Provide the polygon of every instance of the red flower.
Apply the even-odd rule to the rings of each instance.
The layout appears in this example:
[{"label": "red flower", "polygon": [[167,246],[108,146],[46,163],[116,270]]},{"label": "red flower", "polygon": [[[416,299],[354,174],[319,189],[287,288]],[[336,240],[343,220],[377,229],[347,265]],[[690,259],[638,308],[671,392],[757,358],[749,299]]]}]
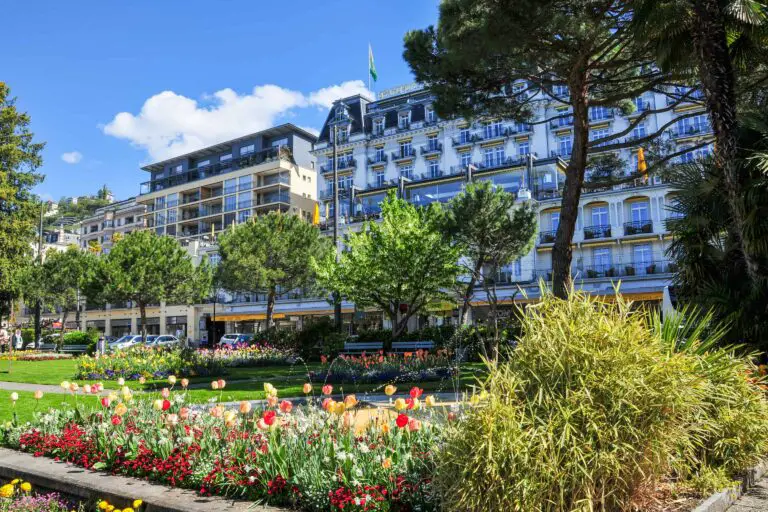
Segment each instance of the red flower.
[{"label": "red flower", "polygon": [[117,415],[113,415],[111,419],[112,424],[116,426],[121,424],[122,422],[122,421],[121,417]]},{"label": "red flower", "polygon": [[423,393],[423,389],[416,387],[414,387],[410,390],[410,394],[411,398],[419,398]]},{"label": "red flower", "polygon": [[400,414],[396,419],[396,424],[399,428],[403,428],[407,426],[409,422],[409,420],[408,416],[404,414]]},{"label": "red flower", "polygon": [[171,404],[169,400],[165,399],[167,400],[163,400],[162,407],[162,411],[166,411],[170,408]]},{"label": "red flower", "polygon": [[276,418],[276,414],[274,410],[266,410],[263,414],[263,419],[265,424],[269,426],[271,426],[274,422]]}]

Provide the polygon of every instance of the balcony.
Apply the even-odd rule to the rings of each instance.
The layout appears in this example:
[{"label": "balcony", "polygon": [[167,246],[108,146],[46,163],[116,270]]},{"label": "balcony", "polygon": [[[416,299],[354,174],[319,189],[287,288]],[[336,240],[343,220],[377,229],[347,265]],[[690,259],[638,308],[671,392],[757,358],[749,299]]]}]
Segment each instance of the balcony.
[{"label": "balcony", "polygon": [[276,203],[283,203],[290,204],[290,193],[279,192],[281,193],[262,194],[256,203],[256,206],[261,206]]},{"label": "balcony", "polygon": [[640,221],[632,221],[624,223],[624,232],[625,236],[635,235],[640,234],[649,234],[653,232],[652,220],[642,220]]},{"label": "balcony", "polygon": [[510,134],[507,128],[500,126],[486,126],[475,136],[481,141],[491,141],[499,139],[504,139]]},{"label": "balcony", "polygon": [[584,227],[584,239],[589,240],[607,238],[611,237],[611,225],[592,225],[594,226]]},{"label": "balcony", "polygon": [[443,150],[443,145],[440,143],[436,143],[434,144],[429,144],[425,146],[421,146],[420,154],[427,155],[441,153]]},{"label": "balcony", "polygon": [[671,137],[674,139],[691,137],[699,135],[704,135],[713,133],[713,128],[709,125],[693,125],[677,128],[671,131]]},{"label": "balcony", "polygon": [[572,127],[574,123],[573,116],[569,114],[569,116],[552,120],[550,122],[550,126],[552,129],[567,128]]},{"label": "balcony", "polygon": [[470,135],[461,135],[457,137],[452,137],[452,147],[458,148],[463,147],[474,144],[478,139],[477,135],[472,134]]},{"label": "balcony", "polygon": [[181,220],[183,221],[195,219],[201,216],[201,214],[200,210],[196,209],[192,210],[188,210],[182,211]]},{"label": "balcony", "polygon": [[518,123],[507,128],[509,135],[514,135],[528,133],[532,132],[533,128],[531,124],[525,123]]},{"label": "balcony", "polygon": [[[337,171],[342,171],[356,168],[356,159],[352,158],[348,158],[344,159],[339,159],[337,166]],[[333,162],[322,166],[320,170],[322,174],[333,172]]]},{"label": "balcony", "polygon": [[537,200],[543,200],[554,199],[562,197],[563,188],[557,188],[553,187],[535,187],[534,191],[534,195]]},{"label": "balcony", "polygon": [[565,159],[570,159],[572,148],[571,149],[564,150],[566,149],[551,150],[550,155],[551,157],[555,157]]},{"label": "balcony", "polygon": [[510,157],[489,159],[479,163],[473,164],[480,170],[487,170],[518,166],[525,164],[525,156],[517,158]]},{"label": "balcony", "polygon": [[435,179],[440,178],[447,174],[442,170],[438,169],[439,170],[423,173],[418,175],[414,181],[423,181]]},{"label": "balcony", "polygon": [[221,206],[211,207],[207,207],[203,206],[205,207],[201,207],[200,212],[200,216],[206,217],[204,216],[218,215],[224,212]]},{"label": "balcony", "polygon": [[406,149],[402,149],[399,151],[391,153],[391,158],[393,162],[397,162],[407,160],[415,157],[415,150],[412,148],[408,148]]},{"label": "balcony", "polygon": [[626,117],[631,117],[635,116],[652,109],[654,107],[650,101],[644,101],[637,100],[634,102],[635,106],[635,111],[627,115]]},{"label": "balcony", "polygon": [[[603,279],[620,278],[638,276],[648,276],[672,274],[677,272],[678,268],[676,263],[664,260],[655,260],[651,261],[646,261],[625,263],[614,263],[586,266],[576,266],[571,269],[572,275],[579,279]],[[543,279],[546,281],[552,281],[552,269],[537,269],[533,271],[534,280]]]},{"label": "balcony", "polygon": [[163,190],[178,185],[192,182],[214,176],[276,160],[292,161],[292,156],[289,148],[285,146],[271,148],[241,156],[227,161],[195,168],[179,173],[145,182],[140,185],[140,194],[143,195]]},{"label": "balcony", "polygon": [[183,196],[182,199],[181,204],[184,205],[199,201],[200,200],[200,196],[199,194],[195,194],[193,195]]},{"label": "balcony", "polygon": [[704,101],[705,97],[703,91],[699,90],[690,91],[680,88],[676,88],[666,99],[667,106],[672,105],[678,102],[685,97],[684,103],[696,103]]},{"label": "balcony", "polygon": [[409,122],[402,122],[398,124],[397,128],[397,132],[402,132],[409,131],[411,128],[411,123]]},{"label": "balcony", "polygon": [[388,159],[387,155],[382,153],[382,154],[375,155],[374,157],[369,157],[367,160],[368,165],[385,164],[387,163]]},{"label": "balcony", "polygon": [[557,230],[551,230],[549,231],[543,231],[539,233],[539,240],[540,244],[550,244],[554,243],[556,238]]},{"label": "balcony", "polygon": [[615,114],[613,109],[600,110],[594,111],[590,110],[588,118],[590,123],[596,123],[602,121],[608,121],[614,119]]}]

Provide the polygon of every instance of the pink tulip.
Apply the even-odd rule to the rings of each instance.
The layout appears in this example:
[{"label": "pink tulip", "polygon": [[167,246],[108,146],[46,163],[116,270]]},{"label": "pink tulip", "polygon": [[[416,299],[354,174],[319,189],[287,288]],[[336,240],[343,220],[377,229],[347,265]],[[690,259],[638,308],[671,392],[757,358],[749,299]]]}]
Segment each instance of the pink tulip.
[{"label": "pink tulip", "polygon": [[168,399],[170,396],[170,392],[169,388],[163,388],[161,391],[161,395],[164,399]]},{"label": "pink tulip", "polygon": [[326,395],[331,395],[333,391],[333,386],[329,384],[327,384],[322,387],[322,393]]},{"label": "pink tulip", "polygon": [[182,407],[179,412],[179,417],[183,420],[187,420],[189,417],[189,408],[185,407]]},{"label": "pink tulip", "polygon": [[408,423],[408,430],[412,432],[420,430],[421,426],[421,422],[415,418],[411,418],[409,422]]},{"label": "pink tulip", "polygon": [[278,402],[278,398],[275,396],[270,396],[268,397],[267,398],[267,405],[270,407],[274,407],[276,406]]},{"label": "pink tulip", "polygon": [[43,392],[40,390],[36,390],[34,393],[34,397],[36,400],[40,400],[43,396]]},{"label": "pink tulip", "polygon": [[107,408],[110,406],[111,402],[110,398],[108,397],[102,397],[101,400],[101,405],[106,408]]},{"label": "pink tulip", "polygon": [[283,400],[280,404],[279,408],[282,412],[287,414],[291,412],[293,406],[291,402],[287,400]]}]

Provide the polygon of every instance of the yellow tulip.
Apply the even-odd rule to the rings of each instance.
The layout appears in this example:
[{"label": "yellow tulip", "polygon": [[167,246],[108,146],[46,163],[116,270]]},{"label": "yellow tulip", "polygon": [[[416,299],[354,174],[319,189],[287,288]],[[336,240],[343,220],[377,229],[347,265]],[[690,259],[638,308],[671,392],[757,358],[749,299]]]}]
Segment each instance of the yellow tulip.
[{"label": "yellow tulip", "polygon": [[394,406],[397,411],[401,411],[405,409],[406,409],[407,406],[405,400],[401,398],[395,399]]},{"label": "yellow tulip", "polygon": [[391,396],[395,394],[397,390],[397,388],[393,385],[389,384],[391,385],[387,385],[384,389],[385,393],[387,396]]},{"label": "yellow tulip", "polygon": [[163,401],[159,399],[158,399],[153,402],[153,408],[158,411],[162,410],[163,406]]},{"label": "yellow tulip", "polygon": [[121,402],[116,406],[114,411],[116,415],[121,416],[122,416],[127,413],[127,406]]},{"label": "yellow tulip", "polygon": [[98,508],[101,510],[106,510],[109,504],[104,500],[103,500],[98,503]]},{"label": "yellow tulip", "polygon": [[137,499],[133,501],[133,507],[134,509],[138,509],[143,503],[143,501],[139,499]]},{"label": "yellow tulip", "polygon": [[425,405],[428,407],[434,407],[436,403],[436,400],[434,396],[432,395],[428,395],[425,399]]},{"label": "yellow tulip", "polygon": [[26,492],[30,492],[32,489],[32,487],[30,483],[28,482],[23,482],[20,487],[21,487],[22,491]]},{"label": "yellow tulip", "polygon": [[9,498],[13,496],[14,490],[14,486],[10,484],[7,484],[0,487],[0,497],[5,498]]}]

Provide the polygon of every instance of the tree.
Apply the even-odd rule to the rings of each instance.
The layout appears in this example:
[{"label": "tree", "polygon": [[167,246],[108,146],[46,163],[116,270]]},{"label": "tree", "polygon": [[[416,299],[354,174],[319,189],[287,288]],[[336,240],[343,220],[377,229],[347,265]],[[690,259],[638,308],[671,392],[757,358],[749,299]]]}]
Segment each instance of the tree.
[{"label": "tree", "polygon": [[81,292],[86,288],[89,279],[97,264],[97,257],[88,252],[82,251],[74,245],[61,252],[50,250],[46,255],[43,265],[42,273],[43,277],[43,285],[47,291],[46,295],[50,305],[61,310],[61,333],[63,337],[67,317],[70,311],[76,310],[76,318],[79,325],[79,301]]},{"label": "tree", "polygon": [[528,203],[515,205],[515,196],[486,181],[475,183],[470,183],[463,192],[452,199],[446,212],[442,228],[450,240],[457,244],[461,251],[462,281],[463,291],[461,295],[462,304],[460,316],[462,324],[467,324],[471,300],[478,282],[482,282],[486,286],[493,284],[500,268],[529,252],[533,244],[537,228],[537,211]]},{"label": "tree", "polygon": [[[573,236],[589,153],[599,147],[600,151],[613,151],[643,145],[660,136],[674,121],[658,126],[656,131],[635,139],[625,137],[651,115],[672,110],[691,96],[680,97],[664,106],[646,109],[630,120],[628,127],[602,138],[589,138],[590,107],[618,109],[626,115],[636,107],[632,100],[649,91],[666,94],[668,84],[678,77],[654,67],[652,47],[649,43],[638,42],[628,28],[633,13],[630,2],[619,0],[518,0],[512,3],[493,0],[445,0],[440,4],[439,26],[410,32],[406,35],[404,56],[418,80],[427,84],[437,96],[436,109],[443,116],[459,115],[471,119],[508,118],[538,124],[573,120],[573,143],[568,162],[558,229],[553,250],[553,288],[557,296],[564,297],[569,289]],[[550,112],[542,117],[535,117],[537,111]],[[659,159],[659,163],[677,155],[671,154]],[[693,115],[686,112],[677,118]],[[628,181],[636,176],[621,178]]]},{"label": "tree", "polygon": [[[13,279],[31,256],[31,245],[35,236],[36,220],[39,213],[40,205],[30,190],[43,180],[43,176],[35,172],[42,163],[41,153],[45,145],[34,141],[34,134],[29,130],[30,120],[28,115],[17,110],[15,98],[11,97],[9,87],[0,81],[0,296],[5,301],[12,301],[14,286]],[[7,304],[2,309],[11,310]]]},{"label": "tree", "polygon": [[273,314],[276,297],[309,285],[314,277],[312,257],[322,258],[331,250],[327,240],[321,237],[318,228],[294,215],[271,212],[266,215],[259,216],[248,222],[240,224],[221,236],[219,243],[220,263],[218,267],[218,281],[223,288],[235,292],[265,293],[267,297],[266,328],[273,327]]},{"label": "tree", "polygon": [[[766,42],[768,37],[768,7],[765,2],[753,0],[633,0],[638,12],[633,21],[635,35],[654,44],[660,65],[669,70],[693,68],[704,92],[705,104],[713,127],[715,139],[715,163],[723,175],[722,185],[727,195],[726,211],[730,212],[732,224],[730,236],[734,238],[746,266],[747,277],[754,285],[768,273],[759,260],[760,247],[746,242],[751,238],[745,231],[749,213],[744,200],[750,177],[737,162],[737,108],[739,94],[751,95],[755,87],[764,93],[766,80],[765,63]],[[762,76],[750,83],[756,68],[762,68]],[[745,76],[739,84],[737,71]]]},{"label": "tree", "polygon": [[[733,234],[731,218],[723,213],[728,211],[729,197],[723,193],[725,177],[719,165],[713,159],[677,167],[671,175],[671,181],[679,190],[671,210],[675,215],[668,222],[673,238],[668,253],[678,266],[675,282],[679,299],[712,310],[717,321],[724,322],[729,328],[728,339],[732,342],[739,340],[753,345],[764,352],[768,346],[768,282],[763,279],[755,283],[751,280],[741,254],[740,240]],[[734,163],[739,173],[745,176],[743,202],[746,214],[742,242],[753,247],[756,260],[764,265],[768,260],[768,176],[765,172],[768,168],[768,107],[761,111],[741,115],[737,135],[738,154]]]},{"label": "tree", "polygon": [[192,304],[201,300],[209,294],[211,282],[211,271],[206,259],[196,268],[190,257],[175,238],[160,236],[151,231],[145,230],[130,233],[112,247],[109,253],[100,257],[93,273],[88,280],[86,291],[87,300],[98,303],[131,301],[139,308],[141,320],[141,334],[146,340],[146,307],[152,303],[168,302]]},{"label": "tree", "polygon": [[332,254],[318,264],[318,276],[322,284],[329,289],[338,290],[341,295],[354,302],[358,308],[376,307],[387,315],[392,325],[392,339],[396,339],[406,329],[409,319],[421,312],[432,302],[448,296],[447,290],[451,288],[459,271],[458,260],[461,251],[445,238],[439,228],[442,215],[439,206],[434,204],[427,208],[419,208],[391,193],[381,204],[381,221],[365,222],[360,232],[351,231],[347,234],[346,247],[337,264]]}]

